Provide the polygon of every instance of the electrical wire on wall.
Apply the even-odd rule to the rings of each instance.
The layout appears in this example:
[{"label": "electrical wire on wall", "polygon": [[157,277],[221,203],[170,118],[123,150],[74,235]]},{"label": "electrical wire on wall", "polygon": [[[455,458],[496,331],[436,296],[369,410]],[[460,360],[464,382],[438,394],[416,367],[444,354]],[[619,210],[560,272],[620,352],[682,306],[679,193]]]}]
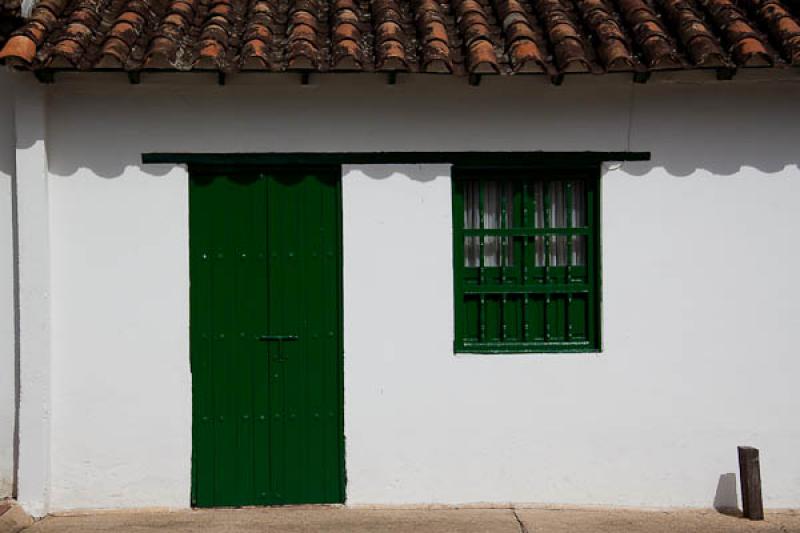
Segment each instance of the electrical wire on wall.
[{"label": "electrical wire on wall", "polygon": [[[634,109],[635,107],[635,90],[637,83],[632,81],[630,85],[631,87],[629,97],[629,103],[626,138],[626,145],[625,152],[630,154],[631,148],[632,130]],[[608,171],[615,171],[623,169],[626,161],[622,161],[616,167],[608,167]]]}]

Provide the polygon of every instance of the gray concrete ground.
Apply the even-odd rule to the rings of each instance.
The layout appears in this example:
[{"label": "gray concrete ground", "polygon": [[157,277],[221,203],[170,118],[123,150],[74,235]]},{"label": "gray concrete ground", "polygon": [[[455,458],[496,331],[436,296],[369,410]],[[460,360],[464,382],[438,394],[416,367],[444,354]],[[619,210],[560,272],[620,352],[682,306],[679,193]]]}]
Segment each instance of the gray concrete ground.
[{"label": "gray concrete ground", "polygon": [[674,510],[652,511],[594,508],[559,508],[553,507],[408,509],[396,508],[286,507],[275,508],[216,510],[108,512],[62,514],[45,518],[26,529],[24,533],[93,533],[97,532],[138,533],[165,531],[178,533],[200,531],[215,533],[244,532],[292,533],[305,532],[356,533],[388,532],[437,533],[532,533],[541,532],[598,533],[615,532],[680,533],[685,532],[720,533],[755,532],[800,533],[800,511],[769,511],[764,522],[755,522],[709,510]]}]

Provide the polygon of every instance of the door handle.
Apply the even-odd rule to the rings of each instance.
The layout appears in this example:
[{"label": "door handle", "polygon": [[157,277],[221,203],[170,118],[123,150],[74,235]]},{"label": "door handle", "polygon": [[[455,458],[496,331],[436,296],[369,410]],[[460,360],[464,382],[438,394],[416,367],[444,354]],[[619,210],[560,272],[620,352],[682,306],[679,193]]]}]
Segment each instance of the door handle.
[{"label": "door handle", "polygon": [[270,342],[275,341],[279,342],[286,341],[294,341],[298,340],[298,336],[294,335],[265,335],[257,338],[258,341],[265,342]]}]

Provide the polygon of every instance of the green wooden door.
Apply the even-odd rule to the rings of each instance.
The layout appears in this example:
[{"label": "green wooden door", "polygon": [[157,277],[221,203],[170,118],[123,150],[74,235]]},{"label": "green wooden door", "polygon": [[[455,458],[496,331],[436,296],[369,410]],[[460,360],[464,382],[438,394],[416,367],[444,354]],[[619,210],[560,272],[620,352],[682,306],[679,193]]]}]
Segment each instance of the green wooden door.
[{"label": "green wooden door", "polygon": [[219,172],[199,172],[192,169],[190,186],[191,354],[193,389],[192,502],[199,507],[343,502],[344,496],[341,330],[340,193],[337,173],[302,170]]}]

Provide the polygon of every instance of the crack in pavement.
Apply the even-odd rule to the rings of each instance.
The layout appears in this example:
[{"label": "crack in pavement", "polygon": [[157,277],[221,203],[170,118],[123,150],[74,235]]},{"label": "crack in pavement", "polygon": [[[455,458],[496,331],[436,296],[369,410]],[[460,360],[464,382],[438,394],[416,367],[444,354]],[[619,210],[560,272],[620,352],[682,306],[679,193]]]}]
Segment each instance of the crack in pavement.
[{"label": "crack in pavement", "polygon": [[528,531],[525,525],[521,520],[519,516],[515,507],[510,508],[514,517],[517,522],[519,528],[519,532],[522,533],[528,533]]}]

